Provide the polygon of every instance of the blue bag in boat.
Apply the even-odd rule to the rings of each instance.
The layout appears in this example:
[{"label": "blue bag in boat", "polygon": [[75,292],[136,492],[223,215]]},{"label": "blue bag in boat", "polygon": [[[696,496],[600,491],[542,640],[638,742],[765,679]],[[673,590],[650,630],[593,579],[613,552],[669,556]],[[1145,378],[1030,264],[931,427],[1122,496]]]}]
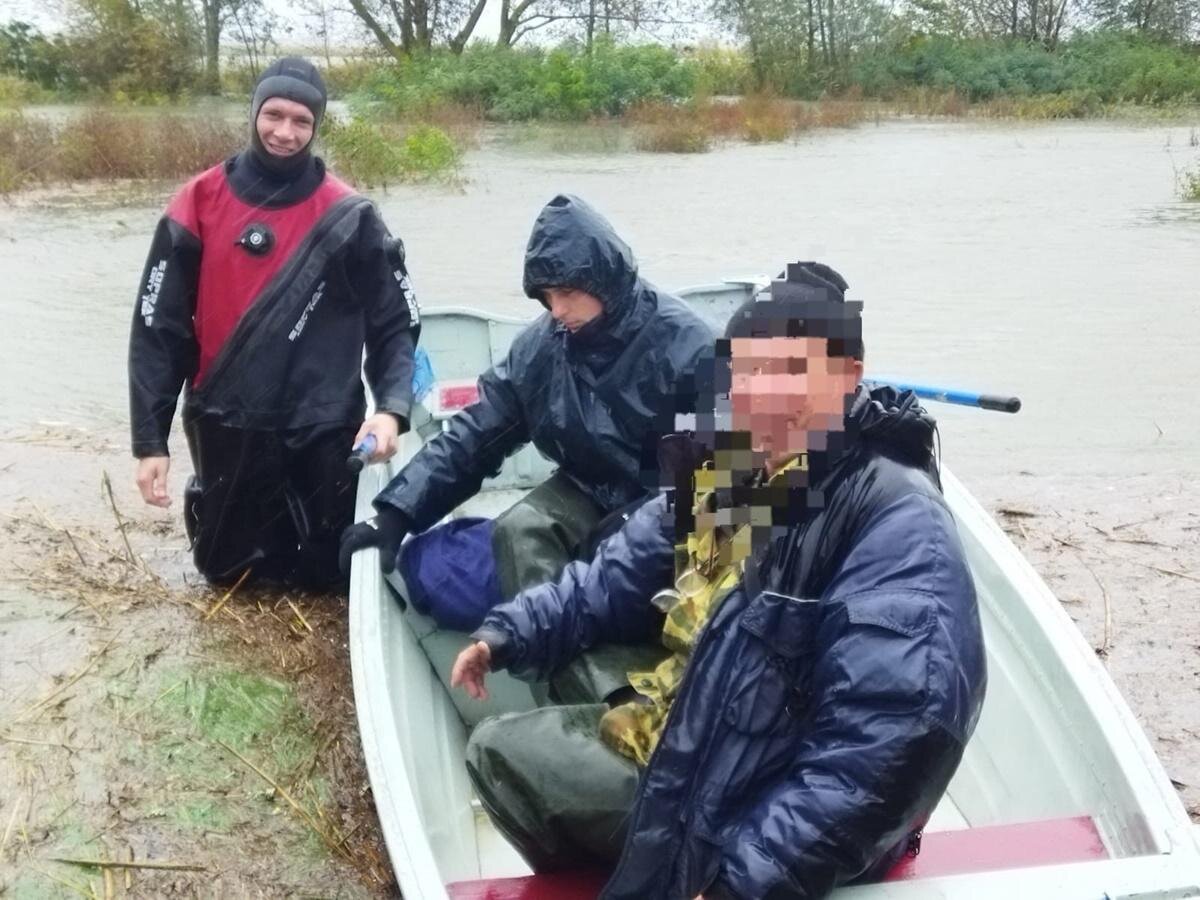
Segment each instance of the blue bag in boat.
[{"label": "blue bag in boat", "polygon": [[432,617],[441,628],[469,632],[479,626],[488,611],[502,600],[493,553],[492,536],[495,524],[493,519],[467,517],[456,519],[412,537],[402,546],[397,565],[409,591],[410,602],[418,612]]}]

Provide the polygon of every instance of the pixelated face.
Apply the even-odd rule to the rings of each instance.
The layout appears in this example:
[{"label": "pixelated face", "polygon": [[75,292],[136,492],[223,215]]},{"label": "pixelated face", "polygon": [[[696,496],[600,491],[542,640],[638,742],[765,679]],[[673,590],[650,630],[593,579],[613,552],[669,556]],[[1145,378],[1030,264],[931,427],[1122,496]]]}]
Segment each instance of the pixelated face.
[{"label": "pixelated face", "polygon": [[308,107],[298,102],[279,97],[272,97],[265,101],[260,108],[255,125],[261,142],[272,155],[282,157],[294,155],[304,149],[313,138],[314,118]]},{"label": "pixelated face", "polygon": [[572,332],[576,332],[585,325],[597,318],[603,311],[603,305],[600,300],[588,292],[574,288],[558,287],[549,287],[544,290],[543,295],[546,304],[553,318]]},{"label": "pixelated face", "polygon": [[848,398],[853,396],[862,373],[862,362],[851,358],[828,356],[828,339],[821,337],[754,337],[732,339],[730,343],[730,408],[732,429],[750,434],[751,449],[773,460],[808,451],[825,450],[825,435],[843,430]]}]

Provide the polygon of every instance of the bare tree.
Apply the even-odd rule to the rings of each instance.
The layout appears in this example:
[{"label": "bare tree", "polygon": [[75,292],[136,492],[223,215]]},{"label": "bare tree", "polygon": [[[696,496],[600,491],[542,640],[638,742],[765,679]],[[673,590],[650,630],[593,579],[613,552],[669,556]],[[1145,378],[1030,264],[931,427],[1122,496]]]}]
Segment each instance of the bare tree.
[{"label": "bare tree", "polygon": [[204,86],[208,94],[220,94],[220,75],[219,66],[221,33],[227,13],[228,0],[198,0],[203,24],[205,69]]},{"label": "bare tree", "polygon": [[1054,49],[1059,43],[1069,15],[1078,6],[1078,0],[962,0],[963,5],[968,11],[977,34],[989,37],[1007,37]]},{"label": "bare tree", "polygon": [[673,31],[697,25],[701,7],[700,0],[581,0],[501,0],[501,22],[497,45],[509,48],[530,32],[550,27],[556,29],[560,36],[578,37],[581,30],[586,48],[590,50],[597,35],[607,36],[641,34],[654,39],[669,39],[676,36]]},{"label": "bare tree", "polygon": [[1200,0],[1095,0],[1086,9],[1087,14],[1101,27],[1124,30],[1132,30],[1139,34],[1150,35],[1180,42],[1187,42],[1197,39],[1197,27],[1200,23]]},{"label": "bare tree", "polygon": [[[528,33],[563,21],[578,19],[580,11],[578,3],[570,0],[501,0],[500,21],[500,29],[497,41],[499,47],[511,47]],[[587,0],[588,5],[594,14],[596,0]]]},{"label": "bare tree", "polygon": [[486,6],[486,0],[349,0],[354,13],[385,51],[399,61],[416,52],[428,52],[436,41],[443,40],[453,52],[460,53],[471,37]]},{"label": "bare tree", "polygon": [[272,43],[271,32],[276,23],[276,18],[260,0],[196,0],[199,15],[203,24],[205,69],[204,86],[207,93],[220,94],[220,54],[222,35],[231,21],[237,29],[239,39],[246,51],[252,74],[257,74],[259,55]]},{"label": "bare tree", "polygon": [[267,51],[277,47],[273,34],[278,24],[278,17],[268,9],[261,0],[238,0],[229,6],[229,18],[233,23],[245,54],[252,79],[257,79],[261,68],[261,58]]}]

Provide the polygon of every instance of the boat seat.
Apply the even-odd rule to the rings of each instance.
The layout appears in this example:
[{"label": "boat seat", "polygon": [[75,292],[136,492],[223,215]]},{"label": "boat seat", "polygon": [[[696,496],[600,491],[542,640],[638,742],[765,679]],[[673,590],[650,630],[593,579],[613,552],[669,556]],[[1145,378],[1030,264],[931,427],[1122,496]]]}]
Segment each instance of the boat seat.
[{"label": "boat seat", "polygon": [[[506,713],[527,711],[546,704],[547,686],[522,681],[504,672],[494,672],[488,675],[487,684],[489,698],[485,701],[474,700],[461,689],[450,689],[450,674],[457,655],[469,644],[469,636],[464,633],[440,629],[432,618],[415,611],[410,604],[406,604],[404,617],[465,725],[469,730],[485,718]],[[403,598],[409,594],[398,571],[386,576],[390,587]]]},{"label": "boat seat", "polygon": [[[1083,816],[928,833],[924,836],[919,855],[902,859],[883,880],[892,881],[1104,859],[1109,855],[1091,817]],[[587,871],[575,873],[556,873],[510,878],[457,882],[447,886],[450,900],[594,900],[607,878],[604,872]]]}]

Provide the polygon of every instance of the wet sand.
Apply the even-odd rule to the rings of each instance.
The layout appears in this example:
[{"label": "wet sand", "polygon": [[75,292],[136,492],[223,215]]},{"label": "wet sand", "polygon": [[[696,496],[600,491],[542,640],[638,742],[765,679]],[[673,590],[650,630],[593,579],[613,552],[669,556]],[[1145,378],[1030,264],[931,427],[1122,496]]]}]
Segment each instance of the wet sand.
[{"label": "wet sand", "polygon": [[1194,477],[1119,476],[1107,482],[1092,477],[1020,476],[1008,479],[968,484],[1047,583],[1096,652],[1145,731],[1193,820],[1200,823],[1200,485]]}]

